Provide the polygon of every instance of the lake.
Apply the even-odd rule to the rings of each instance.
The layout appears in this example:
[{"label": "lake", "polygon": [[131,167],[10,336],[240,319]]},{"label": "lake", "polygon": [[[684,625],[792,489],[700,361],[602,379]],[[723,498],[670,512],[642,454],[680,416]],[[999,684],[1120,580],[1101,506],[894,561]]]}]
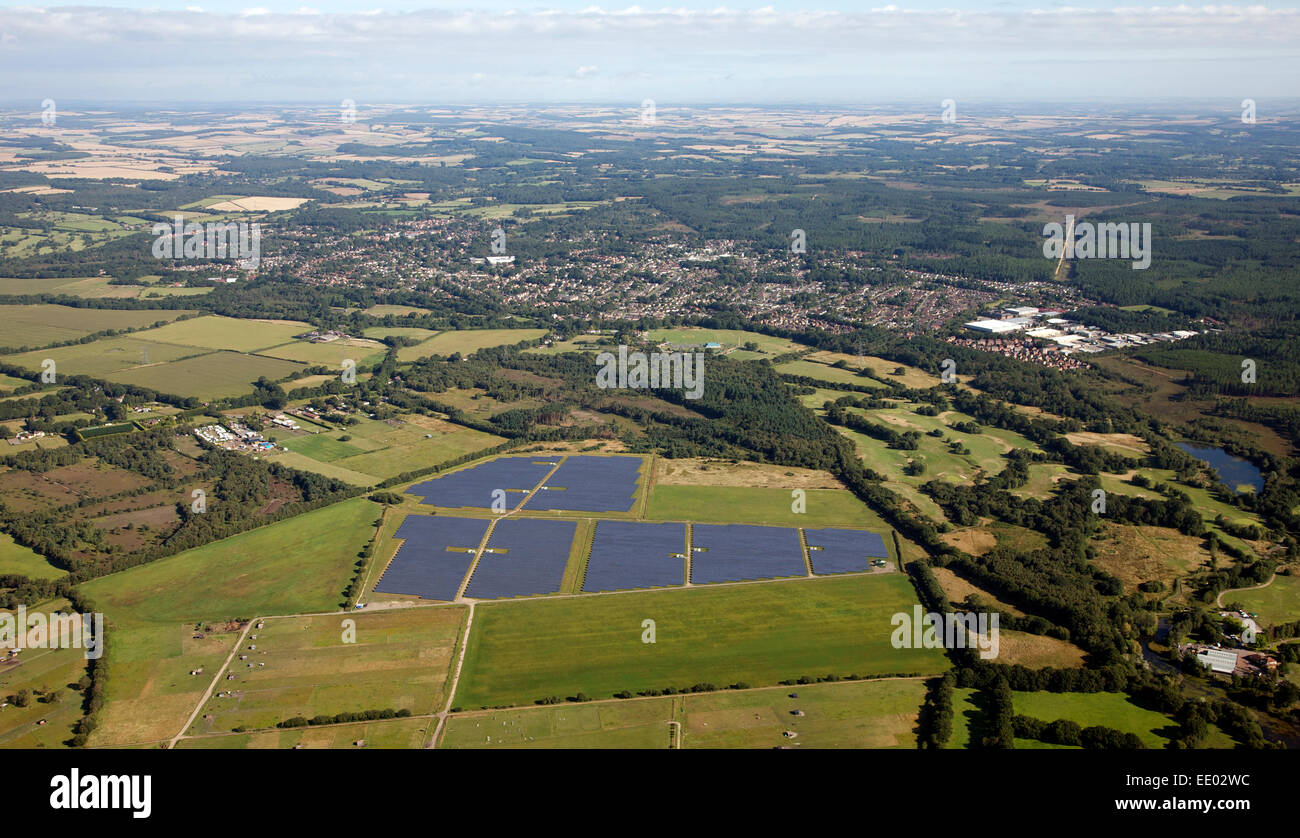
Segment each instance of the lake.
[{"label": "lake", "polygon": [[1200,446],[1189,443],[1181,442],[1176,446],[1190,455],[1207,463],[1217,471],[1224,485],[1240,494],[1237,486],[1246,485],[1251,486],[1256,493],[1263,490],[1264,480],[1259,469],[1249,461],[1229,454],[1221,448]]}]

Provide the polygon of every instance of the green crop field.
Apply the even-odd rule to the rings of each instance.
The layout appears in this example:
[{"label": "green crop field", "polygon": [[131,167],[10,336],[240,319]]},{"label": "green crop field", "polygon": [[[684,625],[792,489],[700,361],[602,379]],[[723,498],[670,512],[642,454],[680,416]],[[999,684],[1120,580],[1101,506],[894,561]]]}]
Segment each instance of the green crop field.
[{"label": "green crop field", "polygon": [[890,527],[874,512],[849,491],[834,489],[807,489],[805,497],[806,513],[792,512],[792,490],[773,488],[709,486],[689,486],[657,484],[653,487],[645,515],[646,519],[722,523],[772,524],[785,526],[870,528],[883,533]]},{"label": "green crop field", "polygon": [[[937,649],[894,649],[890,642],[892,614],[909,610],[917,600],[908,580],[900,574],[798,580],[557,599],[543,599],[479,605],[455,703],[462,708],[527,703],[556,694],[562,698],[582,692],[593,698],[609,697],[616,691],[689,686],[696,683],[767,685],[801,676],[940,672],[948,665]],[[641,621],[656,620],[657,643],[641,643]]]},{"label": "green crop field", "polygon": [[251,392],[253,381],[263,376],[272,380],[283,378],[302,368],[300,363],[232,352],[212,352],[207,354],[175,361],[125,370],[103,376],[109,380],[151,389],[164,393],[207,400],[231,397]]},{"label": "green crop field", "polygon": [[337,340],[323,343],[313,343],[305,341],[299,341],[263,350],[257,354],[270,357],[303,362],[313,366],[321,365],[341,369],[343,360],[352,360],[357,366],[364,367],[382,360],[385,353],[385,346],[367,341]]},{"label": "green crop field", "polygon": [[35,579],[55,579],[66,575],[66,571],[55,567],[49,563],[47,559],[29,548],[15,543],[12,537],[6,533],[0,533],[0,575],[16,574]]},{"label": "green crop field", "polygon": [[1273,625],[1300,619],[1300,576],[1292,575],[1277,575],[1267,587],[1248,590],[1228,590],[1223,593],[1222,598],[1223,603],[1240,603],[1245,610],[1259,615],[1259,622],[1263,625]]},{"label": "green crop field", "polygon": [[483,348],[514,344],[526,340],[535,340],[546,334],[545,329],[480,329],[442,332],[414,346],[402,348],[398,352],[398,360],[403,361],[411,361],[434,355],[450,355],[458,352],[463,355],[469,355]]},{"label": "green crop field", "polygon": [[[251,733],[185,738],[176,743],[179,749],[337,749],[351,748],[408,749],[419,748],[432,728],[433,721],[426,718],[409,718],[368,722],[288,729],[275,729]],[[358,747],[357,742],[365,743]]]},{"label": "green crop field", "polygon": [[29,347],[33,348],[81,338],[93,333],[111,329],[135,329],[161,322],[168,322],[191,312],[181,311],[92,309],[40,304],[36,305],[0,305],[0,348],[15,349]]},{"label": "green crop field", "polygon": [[1037,692],[1014,692],[1015,713],[1050,722],[1059,719],[1069,719],[1083,727],[1102,726],[1137,735],[1148,748],[1163,748],[1169,740],[1168,734],[1174,731],[1176,724],[1171,718],[1160,713],[1137,706],[1122,693],[1055,693],[1041,691]]},{"label": "green crop field", "polygon": [[241,352],[253,352],[290,343],[296,335],[312,330],[309,324],[297,322],[238,319],[209,315],[172,324],[140,334],[140,338],[160,342],[218,350],[229,350]]},{"label": "green crop field", "polygon": [[[251,628],[239,653],[218,682],[226,696],[212,695],[189,734],[227,732],[239,727],[248,729],[269,728],[288,718],[393,709],[424,716],[444,709],[449,669],[468,609],[464,605],[267,620],[261,629]],[[346,640],[343,621],[353,621],[353,640]]]},{"label": "green crop field", "polygon": [[58,375],[82,375],[99,378],[137,367],[168,362],[205,354],[210,350],[142,340],[131,337],[106,338],[83,344],[34,351],[7,357],[8,362],[30,370],[41,370],[45,359],[54,359]]},{"label": "green crop field", "polygon": [[[195,637],[196,622],[338,609],[360,553],[371,537],[380,514],[374,503],[359,497],[86,583],[82,589],[97,609],[105,612],[109,633],[108,657],[111,675],[102,723],[90,741],[92,745],[148,742],[176,735],[238,637],[238,630],[208,628]],[[188,674],[200,668],[209,673],[207,678]]]}]

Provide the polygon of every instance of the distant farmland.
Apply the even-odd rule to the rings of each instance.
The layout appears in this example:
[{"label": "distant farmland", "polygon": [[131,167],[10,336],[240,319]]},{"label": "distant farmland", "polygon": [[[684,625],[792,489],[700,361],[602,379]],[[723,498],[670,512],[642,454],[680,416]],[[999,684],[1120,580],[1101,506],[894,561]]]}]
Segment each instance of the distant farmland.
[{"label": "distant farmland", "polygon": [[165,393],[208,400],[230,397],[249,392],[253,381],[263,376],[273,380],[285,377],[302,368],[298,363],[259,356],[244,355],[236,352],[215,352],[172,362],[131,369],[103,376],[110,380],[156,390]]},{"label": "distant farmland", "polygon": [[132,310],[93,309],[41,304],[37,305],[0,305],[0,348],[40,347],[55,343],[78,339],[97,332],[112,329],[136,329],[160,322],[169,322],[193,311]]}]

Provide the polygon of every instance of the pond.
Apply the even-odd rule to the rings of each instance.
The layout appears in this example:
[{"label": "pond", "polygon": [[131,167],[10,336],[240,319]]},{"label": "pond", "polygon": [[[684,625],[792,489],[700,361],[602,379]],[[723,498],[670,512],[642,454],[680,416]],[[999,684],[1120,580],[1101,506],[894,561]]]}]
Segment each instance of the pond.
[{"label": "pond", "polygon": [[1256,492],[1262,491],[1264,483],[1263,475],[1256,466],[1247,460],[1229,454],[1221,448],[1200,446],[1192,443],[1180,442],[1177,447],[1190,455],[1207,463],[1217,471],[1223,484],[1240,495],[1240,486],[1249,486]]}]

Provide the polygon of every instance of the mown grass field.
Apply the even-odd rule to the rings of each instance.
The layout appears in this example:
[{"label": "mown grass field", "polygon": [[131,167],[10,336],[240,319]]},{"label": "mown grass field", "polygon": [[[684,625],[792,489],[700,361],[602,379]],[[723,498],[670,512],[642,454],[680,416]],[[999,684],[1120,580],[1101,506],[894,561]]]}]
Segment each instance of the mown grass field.
[{"label": "mown grass field", "polygon": [[714,486],[690,486],[655,484],[645,514],[646,519],[722,523],[770,524],[788,526],[869,528],[885,534],[890,528],[878,515],[847,490],[827,489],[805,489],[806,513],[792,512],[792,491],[787,489]]},{"label": "mown grass field", "polygon": [[434,355],[448,355],[458,352],[464,355],[472,354],[480,349],[511,344],[539,338],[546,334],[546,329],[483,329],[442,332],[414,346],[402,348],[398,352],[398,360],[403,361],[411,361]]},{"label": "mown grass field", "polygon": [[[81,588],[96,608],[106,613],[110,681],[100,726],[91,738],[91,745],[151,742],[177,734],[238,636],[238,630],[206,629],[195,639],[196,623],[337,609],[380,513],[373,501],[356,498],[86,583]],[[202,667],[209,677],[188,675]]]},{"label": "mown grass field", "polygon": [[64,576],[67,572],[50,564],[47,559],[29,548],[15,543],[12,537],[6,533],[0,533],[0,575],[17,574],[36,579],[54,579]]},{"label": "mown grass field", "polygon": [[151,389],[164,393],[207,400],[231,397],[250,392],[254,381],[263,376],[272,380],[283,378],[302,368],[300,363],[228,351],[220,351],[170,362],[133,368],[102,376],[110,380]]},{"label": "mown grass field", "polygon": [[1056,693],[1040,692],[1013,692],[1014,712],[1050,722],[1059,719],[1068,719],[1078,723],[1080,727],[1103,726],[1137,735],[1148,748],[1163,749],[1169,740],[1168,734],[1175,732],[1176,724],[1172,719],[1160,713],[1142,708],[1131,702],[1126,695],[1119,693]]},{"label": "mown grass field", "polygon": [[210,315],[171,324],[139,334],[142,339],[215,350],[230,350],[240,352],[254,352],[292,342],[295,335],[312,330],[309,324],[297,322],[239,319]]},{"label": "mown grass field", "polygon": [[[707,343],[714,342],[721,344],[724,350],[732,349],[728,356],[741,360],[773,356],[801,350],[806,348],[789,340],[756,332],[739,330],[692,328],[656,329],[648,331],[648,339],[652,342],[702,346]],[[758,347],[757,352],[738,348],[752,342]]]},{"label": "mown grass field", "polygon": [[778,373],[801,376],[837,384],[845,384],[872,388],[885,389],[885,385],[871,378],[860,375],[854,370],[840,368],[817,362],[802,359],[781,364],[773,367]]},{"label": "mown grass field", "polygon": [[[418,716],[443,710],[451,661],[468,611],[464,605],[440,607],[267,620],[261,629],[252,628],[240,651],[218,683],[220,692],[234,692],[223,698],[214,693],[191,728],[190,734],[227,732],[240,727],[250,729],[269,728],[286,719],[371,710],[407,710]],[[354,640],[346,643],[344,620],[353,620]]]},{"label": "mown grass field", "polygon": [[[558,599],[540,599],[479,605],[454,705],[467,709],[485,706],[530,704],[539,699],[584,693],[593,698],[607,698],[617,691],[689,686],[696,683],[768,685],[802,676],[941,672],[948,664],[937,649],[894,649],[890,642],[892,614],[910,609],[917,600],[908,580],[900,574],[799,580]],[[641,643],[641,622],[646,619],[656,620],[657,643]]]},{"label": "mown grass field", "polygon": [[[664,749],[678,744],[684,748],[768,748],[780,746],[818,748],[915,748],[915,726],[924,695],[923,679],[843,682],[583,704],[577,704],[453,715],[449,719],[439,748],[623,748]],[[682,724],[681,742],[676,744],[671,722]],[[786,730],[798,735],[787,739]]]},{"label": "mown grass field", "polygon": [[[868,748],[879,749],[916,748],[915,730],[925,693],[924,678],[806,685],[780,689],[752,690],[685,697],[682,747],[687,748],[768,748],[784,746],[796,748]],[[784,735],[787,730],[797,735],[788,738]],[[794,716],[796,710],[804,712],[804,716]]]},{"label": "mown grass field", "polygon": [[192,311],[86,309],[49,304],[31,305],[0,305],[0,348],[40,347],[55,343],[78,339],[94,333],[110,329],[136,329],[162,322],[167,323]]},{"label": "mown grass field", "polygon": [[153,364],[159,364],[208,353],[205,349],[142,340],[131,337],[116,337],[97,340],[90,343],[39,350],[7,357],[5,361],[30,370],[41,370],[45,359],[55,360],[57,373],[61,375],[83,375],[99,378],[133,368]]},{"label": "mown grass field", "polygon": [[825,351],[818,351],[805,356],[806,360],[829,364],[843,360],[848,367],[855,369],[870,369],[877,377],[891,381],[896,381],[909,388],[924,389],[937,386],[942,382],[938,376],[912,366],[869,355],[855,355]]},{"label": "mown grass field", "polygon": [[1249,590],[1230,590],[1223,593],[1222,599],[1223,603],[1240,603],[1248,612],[1258,614],[1260,624],[1267,625],[1292,621],[1300,618],[1300,576],[1292,575],[1287,576],[1277,575],[1268,587]]},{"label": "mown grass field", "polygon": [[306,341],[298,341],[262,350],[259,354],[270,357],[302,362],[312,366],[322,365],[342,370],[343,360],[350,360],[360,367],[366,367],[381,360],[385,353],[385,346],[370,341],[350,340],[337,340],[323,343],[313,343]]}]

